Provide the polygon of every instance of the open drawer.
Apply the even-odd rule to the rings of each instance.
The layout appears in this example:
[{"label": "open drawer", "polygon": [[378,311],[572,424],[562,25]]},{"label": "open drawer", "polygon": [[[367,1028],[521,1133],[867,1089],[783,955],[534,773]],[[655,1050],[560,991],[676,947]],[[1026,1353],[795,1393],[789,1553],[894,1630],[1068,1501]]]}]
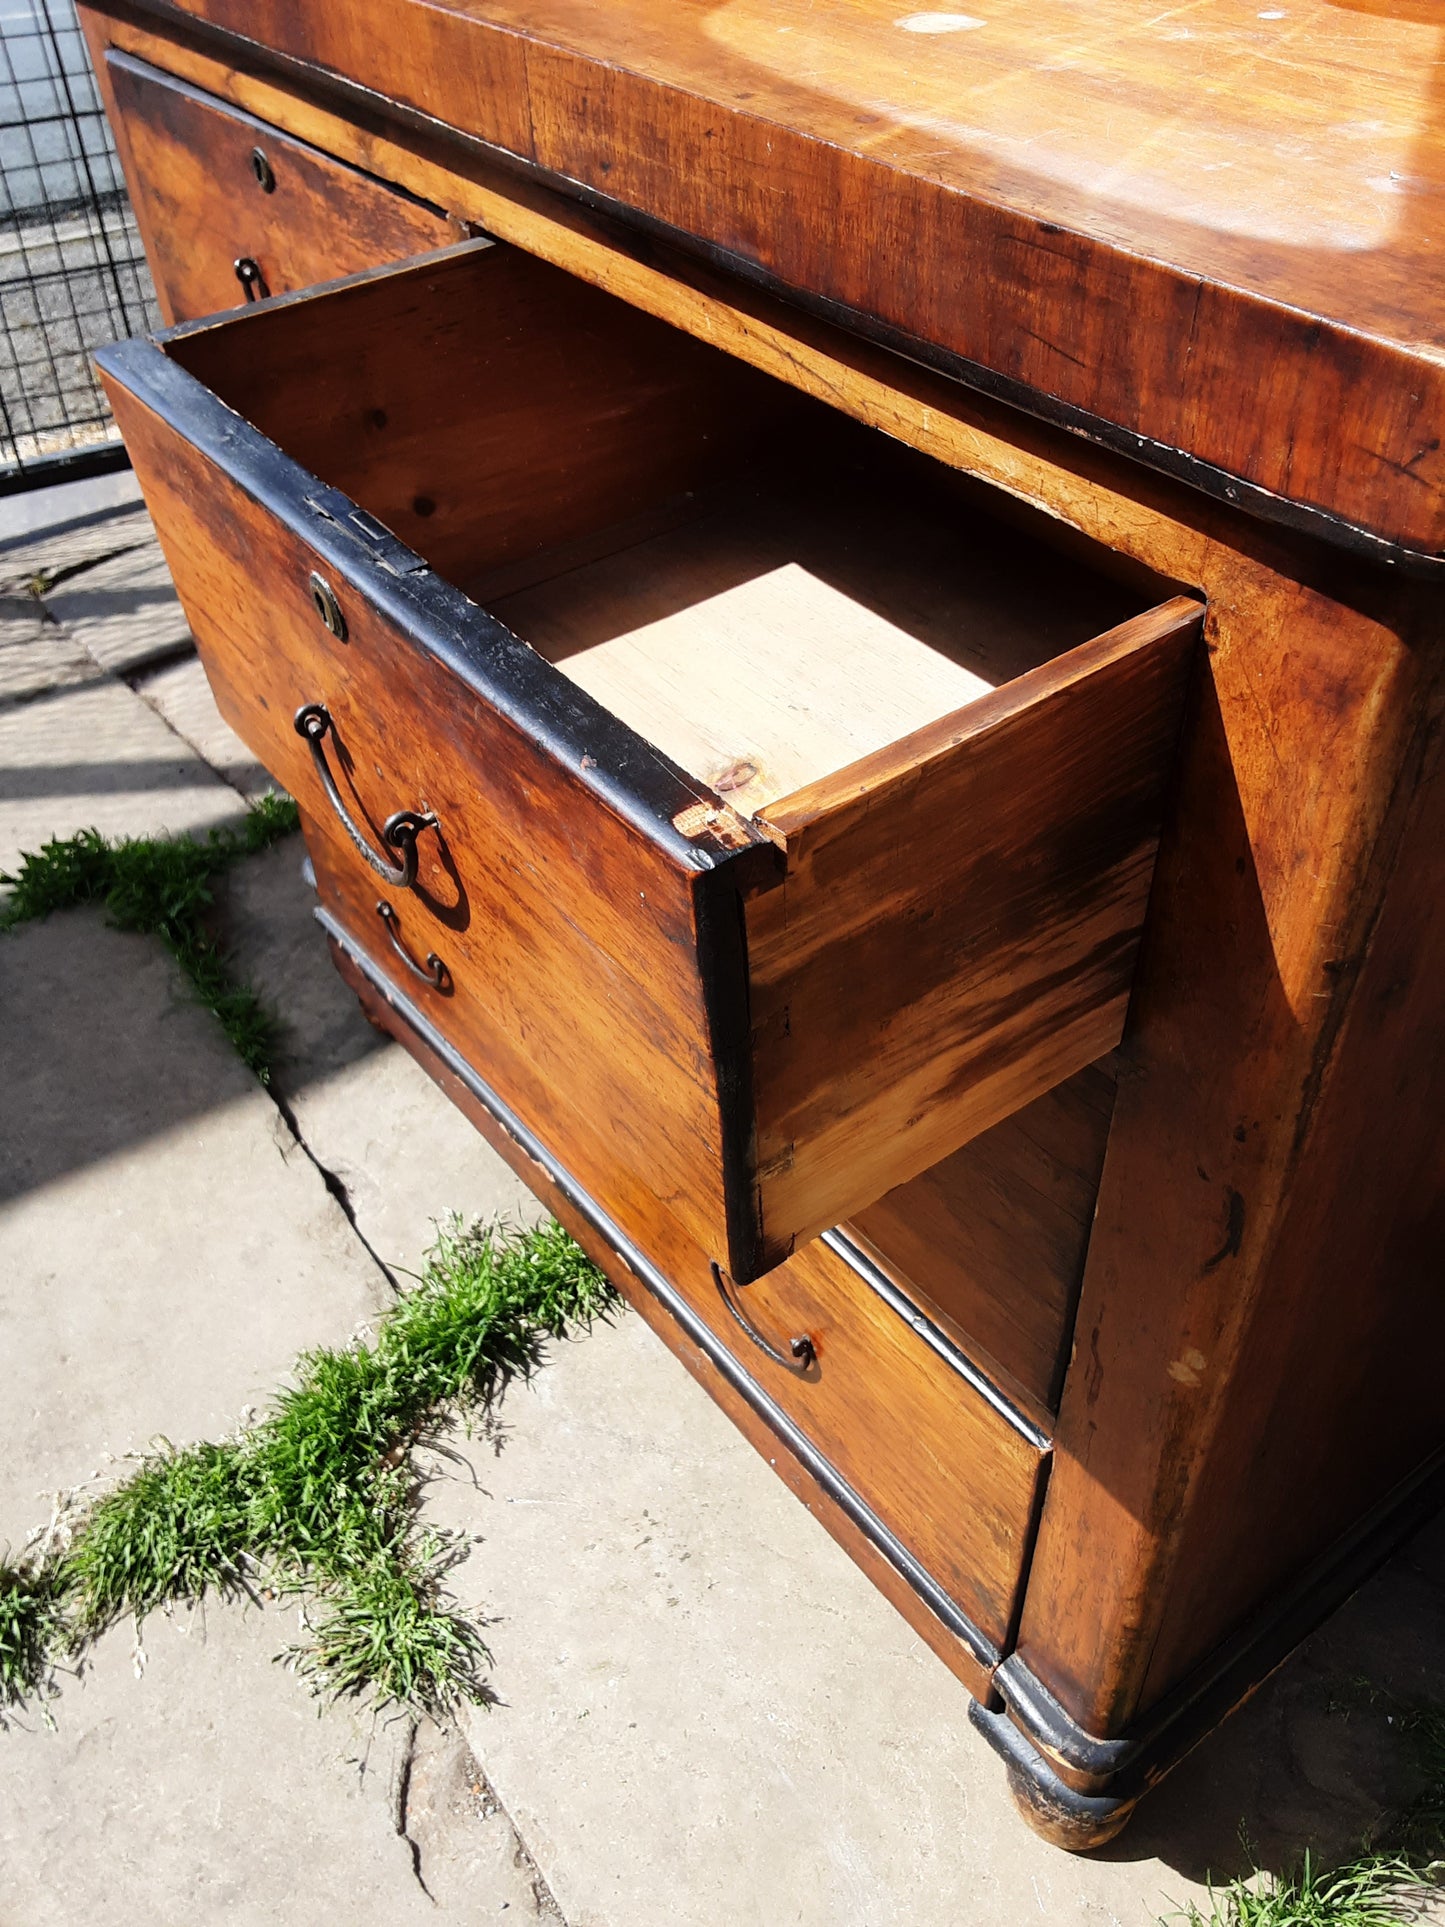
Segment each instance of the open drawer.
[{"label": "open drawer", "polygon": [[306,810],[327,905],[381,948],[439,1030],[622,1226],[640,1232],[661,1198],[726,1270],[745,1282],[1099,1056],[1120,1038],[1200,605],[1119,586],[1028,522],[993,520],[969,483],[694,339],[518,251],[480,242],[103,352],[99,363],[223,713]]}]

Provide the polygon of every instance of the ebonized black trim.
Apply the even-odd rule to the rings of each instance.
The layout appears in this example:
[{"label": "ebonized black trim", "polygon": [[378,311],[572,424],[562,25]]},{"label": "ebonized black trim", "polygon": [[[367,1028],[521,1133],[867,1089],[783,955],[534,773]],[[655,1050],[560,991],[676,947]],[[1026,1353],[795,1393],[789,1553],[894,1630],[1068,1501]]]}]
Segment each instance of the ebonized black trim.
[{"label": "ebonized black trim", "polygon": [[726,867],[697,879],[693,895],[699,967],[719,1113],[719,1141],[729,1268],[738,1282],[749,1284],[769,1270],[779,1255],[766,1250],[760,1187],[757,1174],[751,1003],[744,900],[733,886],[733,874]]},{"label": "ebonized black trim", "polygon": [[663,1276],[578,1184],[532,1132],[326,910],[318,906],[312,914],[363,977],[552,1183],[668,1312],[729,1385],[751,1407],[868,1542],[886,1560],[941,1623],[960,1640],[980,1666],[991,1670],[999,1660],[999,1648],[975,1625],[740,1364]]},{"label": "ebonized black trim", "polygon": [[1135,1802],[1137,1795],[1087,1794],[1068,1786],[1005,1713],[994,1711],[973,1699],[968,1707],[970,1721],[1006,1763],[1012,1781],[1025,1783],[1029,1806],[1059,1827],[1085,1835],[1077,1845],[1099,1844],[1116,1832],[1120,1818]]},{"label": "ebonized black trim", "polygon": [[829,297],[796,287],[744,256],[673,227],[651,215],[344,76],[182,11],[167,0],[133,0],[123,11],[150,16],[192,42],[245,51],[250,67],[301,82],[313,99],[339,101],[364,112],[375,126],[400,126],[471,151],[499,169],[537,183],[619,225],[695,258],[1019,411],[1163,475],[1244,514],[1418,579],[1445,583],[1445,556],[1419,551],[1315,504],[1291,500],[1177,447],[1156,440],[923,339]]}]

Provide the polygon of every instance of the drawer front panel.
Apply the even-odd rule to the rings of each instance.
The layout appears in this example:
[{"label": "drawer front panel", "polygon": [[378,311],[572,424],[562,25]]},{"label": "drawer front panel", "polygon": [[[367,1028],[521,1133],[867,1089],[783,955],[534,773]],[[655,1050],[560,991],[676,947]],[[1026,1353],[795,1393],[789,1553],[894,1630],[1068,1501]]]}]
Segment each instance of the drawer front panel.
[{"label": "drawer front panel", "polygon": [[[259,296],[283,293],[444,246],[463,232],[448,216],[123,53],[109,51],[102,76],[129,186],[163,312],[173,323],[217,312]],[[238,277],[237,262],[254,262],[257,276]]]},{"label": "drawer front panel", "polygon": [[[741,987],[740,916],[718,916],[707,892],[726,883],[727,864],[775,854],[765,843],[729,853],[671,831],[670,818],[697,800],[660,773],[656,825],[639,826],[588,789],[580,745],[542,741],[482,694],[461,655],[446,660],[469,614],[485,634],[486,622],[457,595],[446,604],[453,616],[427,636],[405,580],[377,568],[322,513],[309,510],[314,545],[123,390],[114,391],[119,415],[222,714],[324,830],[317,856],[349,894],[373,944],[390,947],[374,908],[388,894],[399,912],[397,938],[422,957],[437,950],[451,974],[444,1019],[456,1042],[635,1236],[664,1196],[673,1198],[706,1249],[726,1251],[725,1109],[716,1066],[728,1057],[728,1006],[716,986],[732,958],[735,985]],[[415,887],[391,890],[341,825],[339,801],[362,844],[392,869],[400,856],[383,831],[397,810],[434,820],[417,835]],[[328,628],[312,598],[313,575],[331,584],[345,641]],[[294,718],[324,704],[330,727],[316,745],[299,735]],[[519,652],[517,685],[533,667],[531,652],[501,632],[497,646]],[[746,1013],[736,992],[733,1049],[742,1048]],[[292,521],[306,521],[306,505],[291,503]],[[605,760],[606,740],[587,738]]]},{"label": "drawer front panel", "polygon": [[[848,1257],[846,1241],[812,1243],[753,1287],[722,1284],[754,1337],[727,1307],[706,1251],[690,1238],[673,1209],[657,1204],[642,1237],[631,1240],[706,1331],[715,1356],[725,1354],[762,1403],[777,1408],[917,1562],[967,1620],[976,1659],[989,1666],[1009,1636],[1047,1453],[1046,1440],[969,1368],[956,1348],[865,1262]],[[329,927],[352,959],[404,1017],[447,1037],[447,998],[429,994],[393,952],[362,892],[339,897],[335,881],[349,872],[330,829],[307,821],[307,834]],[[807,1341],[802,1357],[791,1356],[796,1340]]]},{"label": "drawer front panel", "polygon": [[746,1288],[720,1275],[699,1251],[670,1250],[667,1274],[714,1335],[894,1532],[991,1642],[1003,1645],[1027,1545],[1043,1440],[988,1399],[954,1347],[914,1311],[905,1300],[820,1238]]}]

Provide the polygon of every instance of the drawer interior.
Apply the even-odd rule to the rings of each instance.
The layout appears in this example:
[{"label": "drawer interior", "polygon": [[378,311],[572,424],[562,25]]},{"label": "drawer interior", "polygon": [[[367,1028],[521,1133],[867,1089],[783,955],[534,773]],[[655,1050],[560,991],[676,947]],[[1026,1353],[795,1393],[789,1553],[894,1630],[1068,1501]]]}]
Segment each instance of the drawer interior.
[{"label": "drawer interior", "polygon": [[473,587],[477,599],[616,715],[749,815],[956,710],[1134,613],[1139,605],[1118,585],[1058,556],[1040,568],[1036,544],[981,514],[934,464],[852,423],[821,416],[800,449],[795,422],[759,440],[743,473],[654,511],[662,525],[650,533],[644,519],[602,535],[595,560],[554,552],[535,559],[525,588],[484,578]]},{"label": "drawer interior", "polygon": [[1047,540],[1041,516],[1020,527],[986,513],[966,479],[641,312],[510,248],[479,246],[437,257],[434,273],[376,277],[271,311],[264,358],[248,353],[244,330],[205,329],[171,338],[168,351],[323,481],[346,494],[632,728],[745,815],[755,815],[1130,618],[1158,598],[1153,585],[1125,584]]}]

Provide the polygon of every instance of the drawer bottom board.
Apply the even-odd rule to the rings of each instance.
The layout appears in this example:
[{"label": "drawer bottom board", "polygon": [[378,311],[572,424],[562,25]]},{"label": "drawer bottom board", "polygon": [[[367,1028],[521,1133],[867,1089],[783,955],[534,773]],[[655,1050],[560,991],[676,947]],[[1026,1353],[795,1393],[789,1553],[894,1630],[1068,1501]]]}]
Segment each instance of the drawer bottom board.
[{"label": "drawer bottom board", "polygon": [[[403,1045],[613,1280],[629,1303],[646,1319],[763,1456],[973,1694],[988,1699],[991,1675],[1007,1649],[981,1631],[713,1333],[659,1269],[622,1233],[404,994],[397,989],[323,908],[314,913],[330,939],[333,959],[370,1019]],[[1020,1596],[1049,1458],[1042,1437],[1018,1586]]]}]

